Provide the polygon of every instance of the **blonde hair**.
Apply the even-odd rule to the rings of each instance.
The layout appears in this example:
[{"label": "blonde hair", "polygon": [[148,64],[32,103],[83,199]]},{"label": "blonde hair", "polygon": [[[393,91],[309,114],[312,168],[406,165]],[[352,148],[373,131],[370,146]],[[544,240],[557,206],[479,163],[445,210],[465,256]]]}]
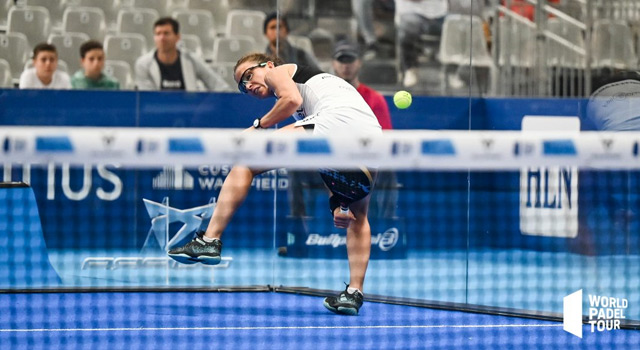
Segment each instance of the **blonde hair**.
[{"label": "blonde hair", "polygon": [[263,53],[256,52],[250,53],[244,56],[238,60],[233,70],[234,75],[239,65],[246,62],[254,62],[259,63],[271,61],[277,66],[284,63],[280,58],[276,56],[271,56]]}]

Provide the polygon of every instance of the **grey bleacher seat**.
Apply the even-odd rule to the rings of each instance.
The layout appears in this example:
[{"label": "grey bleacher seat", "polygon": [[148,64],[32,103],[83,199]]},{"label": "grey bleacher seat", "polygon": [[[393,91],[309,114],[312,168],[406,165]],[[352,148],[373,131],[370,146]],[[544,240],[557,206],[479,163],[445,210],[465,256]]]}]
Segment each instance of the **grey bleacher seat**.
[{"label": "grey bleacher seat", "polygon": [[119,11],[116,28],[118,33],[135,33],[144,35],[147,47],[153,46],[154,42],[153,24],[159,19],[159,15],[157,11],[152,9],[132,8],[124,9]]},{"label": "grey bleacher seat", "polygon": [[308,36],[311,41],[313,46],[313,50],[316,56],[319,61],[331,61],[332,59],[333,48],[335,43],[335,39],[332,33],[322,28],[315,28]]},{"label": "grey bleacher seat", "polygon": [[597,69],[602,68],[627,69],[636,69],[638,66],[638,59],[633,46],[633,35],[629,26],[623,22],[606,19],[596,20],[593,27],[591,47],[592,51],[592,67]]},{"label": "grey bleacher seat", "polygon": [[[169,0],[167,7],[168,7],[168,11],[167,13],[171,14],[173,11],[181,9],[186,9],[190,8],[190,0]],[[223,1],[225,0],[221,0],[219,1]]]},{"label": "grey bleacher seat", "polygon": [[449,0],[448,14],[474,15],[483,18],[485,7],[485,0]]},{"label": "grey bleacher seat", "polygon": [[103,41],[107,31],[106,26],[106,22],[104,13],[101,9],[92,7],[70,7],[65,10],[63,17],[63,32],[78,32],[87,34],[92,40]]},{"label": "grey bleacher seat", "polygon": [[502,16],[499,20],[499,62],[500,66],[507,66],[525,68],[530,68],[534,66],[536,54],[535,44],[536,42],[534,29],[530,26],[520,22],[514,19],[510,20]]},{"label": "grey bleacher seat", "polygon": [[24,7],[12,7],[8,13],[7,33],[14,33],[16,32],[25,34],[29,44],[29,49],[32,49],[35,45],[46,41],[50,30],[50,22],[49,13],[46,8],[37,6],[28,6]]},{"label": "grey bleacher seat", "polygon": [[117,19],[118,13],[122,5],[122,0],[68,0],[69,4],[68,7],[89,7],[98,8],[102,10],[104,15],[107,26],[115,26]]},{"label": "grey bleacher seat", "polygon": [[[449,68],[455,68],[468,67],[490,69],[493,67],[493,61],[487,47],[487,42],[483,31],[481,30],[483,23],[481,18],[477,16],[473,16],[457,14],[451,14],[445,17],[438,55],[438,59],[441,64],[443,78],[442,83],[443,92],[447,93],[449,89]],[[487,89],[488,84],[484,84]],[[474,69],[470,72],[476,72]]]},{"label": "grey bleacher seat", "polygon": [[107,75],[111,76],[118,80],[120,84],[120,89],[126,90],[130,90],[135,88],[132,73],[132,69],[128,63],[123,61],[113,60],[106,60],[103,72]]},{"label": "grey bleacher seat", "polygon": [[[586,68],[586,61],[585,56],[577,52],[566,45],[551,38],[547,38],[547,50],[546,54],[547,58],[547,64],[552,67],[582,68]],[[549,18],[547,21],[547,27],[548,31],[558,36],[578,48],[584,50],[586,46],[582,31],[581,29],[559,18]]]},{"label": "grey bleacher seat", "polygon": [[352,17],[320,17],[317,21],[318,28],[322,28],[328,31],[333,34],[334,38],[338,41],[345,39],[356,42],[358,33],[357,23],[356,19]]},{"label": "grey bleacher seat", "polygon": [[38,6],[46,8],[49,12],[49,16],[52,26],[56,28],[60,27],[62,22],[63,14],[64,9],[68,1],[66,0],[24,0],[23,4],[27,6]]},{"label": "grey bleacher seat", "polygon": [[48,39],[48,42],[56,47],[59,58],[67,63],[69,71],[72,74],[81,68],[80,60],[81,60],[79,47],[84,43],[90,39],[88,35],[83,33],[62,33],[60,34],[51,34]]},{"label": "grey bleacher seat", "polygon": [[[238,9],[260,11],[266,13],[274,12],[277,7],[278,9],[279,2],[280,0],[229,0],[229,9]],[[294,1],[301,1],[299,0],[291,0]]]},{"label": "grey bleacher seat", "polygon": [[227,17],[229,10],[229,4],[228,0],[189,0],[188,4],[188,8],[194,10],[202,10],[209,11],[213,16],[216,27],[216,31],[220,33],[224,33],[226,29],[226,23]]},{"label": "grey bleacher seat", "polygon": [[359,76],[359,80],[363,83],[377,87],[386,86],[391,87],[396,85],[398,77],[397,70],[397,64],[392,60],[368,60],[370,61],[363,62]]},{"label": "grey bleacher seat", "polygon": [[0,88],[9,88],[13,87],[13,80],[9,63],[4,59],[0,59]]},{"label": "grey bleacher seat", "polygon": [[25,62],[28,61],[31,54],[28,42],[26,35],[19,33],[0,33],[0,58],[1,58],[7,61],[11,69],[11,74],[14,79],[18,78],[22,72]]},{"label": "grey bleacher seat", "polygon": [[233,69],[235,65],[235,62],[214,62],[210,67],[221,76],[230,87],[229,91],[238,92],[237,85],[239,85],[235,82],[233,74]]},{"label": "grey bleacher seat", "polygon": [[133,8],[143,8],[156,10],[160,16],[160,17],[164,17],[170,15],[170,7],[171,3],[170,0],[133,0],[131,4]]},{"label": "grey bleacher seat", "polygon": [[0,0],[0,32],[5,31],[6,31],[7,21],[9,11],[14,5],[14,0]]},{"label": "grey bleacher seat", "polygon": [[214,62],[231,62],[235,63],[239,58],[248,53],[255,51],[255,42],[251,37],[245,36],[238,36],[231,38],[216,38],[214,42],[213,51],[213,55],[212,57]]},{"label": "grey bleacher seat", "polygon": [[328,17],[339,18],[337,17],[345,18],[353,16],[351,1],[315,1],[314,14],[318,17]]},{"label": "grey bleacher seat", "polygon": [[288,40],[292,45],[305,51],[314,57],[315,57],[314,48],[313,49],[313,44],[310,38],[306,36],[292,35],[288,35],[287,38]]},{"label": "grey bleacher seat", "polygon": [[131,69],[135,68],[135,63],[138,58],[146,53],[147,51],[144,37],[140,34],[130,33],[121,33],[114,35],[107,35],[104,42],[104,47],[107,60],[116,60],[125,62],[129,64]]},{"label": "grey bleacher seat", "polygon": [[226,25],[225,36],[227,37],[248,36],[252,38],[258,43],[263,42],[266,46],[266,39],[264,38],[263,27],[263,23],[266,17],[264,12],[252,10],[232,10],[228,12]]},{"label": "grey bleacher seat", "polygon": [[199,57],[203,57],[203,52],[200,40],[198,36],[190,34],[182,34],[180,40],[177,45],[178,49],[186,51],[194,54]]},{"label": "grey bleacher seat", "polygon": [[216,35],[215,27],[213,17],[211,13],[200,10],[178,10],[173,13],[173,17],[180,23],[180,30],[181,34],[189,34],[198,36],[200,40],[203,53],[206,58],[211,58],[213,51],[213,46]]}]

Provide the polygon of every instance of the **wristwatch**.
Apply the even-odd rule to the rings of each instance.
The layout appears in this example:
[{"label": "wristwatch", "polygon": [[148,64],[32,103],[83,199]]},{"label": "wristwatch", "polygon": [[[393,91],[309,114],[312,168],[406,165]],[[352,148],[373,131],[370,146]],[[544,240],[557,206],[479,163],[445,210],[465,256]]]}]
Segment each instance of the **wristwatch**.
[{"label": "wristwatch", "polygon": [[260,118],[256,118],[253,122],[253,127],[256,129],[260,129],[262,128],[261,124],[261,120]]}]

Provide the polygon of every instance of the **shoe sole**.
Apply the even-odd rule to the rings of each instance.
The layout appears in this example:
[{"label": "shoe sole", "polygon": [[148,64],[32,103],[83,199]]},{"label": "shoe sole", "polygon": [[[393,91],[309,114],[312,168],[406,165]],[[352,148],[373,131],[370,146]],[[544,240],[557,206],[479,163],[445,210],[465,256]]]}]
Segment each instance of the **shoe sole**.
[{"label": "shoe sole", "polygon": [[169,257],[178,262],[184,264],[190,264],[201,263],[207,265],[218,265],[221,261],[221,257],[209,257],[205,256],[197,257],[192,257],[188,255],[184,254],[176,254],[174,255],[168,254]]},{"label": "shoe sole", "polygon": [[322,303],[327,309],[337,314],[343,315],[356,316],[358,315],[358,310],[354,308],[338,306],[340,307],[336,308],[335,308],[328,304],[326,300]]}]

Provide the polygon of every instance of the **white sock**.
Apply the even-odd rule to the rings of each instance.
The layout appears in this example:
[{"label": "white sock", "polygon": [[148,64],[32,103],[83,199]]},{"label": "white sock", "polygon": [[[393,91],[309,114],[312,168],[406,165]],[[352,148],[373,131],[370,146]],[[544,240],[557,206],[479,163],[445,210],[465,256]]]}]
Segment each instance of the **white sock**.
[{"label": "white sock", "polygon": [[350,294],[354,294],[356,291],[361,293],[363,295],[362,291],[356,288],[353,288],[349,287],[348,286],[347,291]]},{"label": "white sock", "polygon": [[209,243],[214,242],[212,241],[219,239],[217,238],[210,238],[206,236],[204,236],[202,237],[205,242]]}]

